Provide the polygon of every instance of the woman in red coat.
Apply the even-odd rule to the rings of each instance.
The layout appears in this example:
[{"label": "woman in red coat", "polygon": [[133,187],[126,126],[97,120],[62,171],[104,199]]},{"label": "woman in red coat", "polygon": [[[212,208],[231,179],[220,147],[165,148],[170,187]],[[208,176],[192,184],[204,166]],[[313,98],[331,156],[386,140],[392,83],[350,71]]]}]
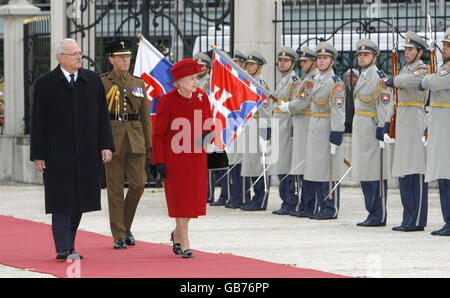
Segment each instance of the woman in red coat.
[{"label": "woman in red coat", "polygon": [[194,59],[183,59],[172,67],[171,71],[174,78],[172,82],[176,87],[161,97],[158,103],[155,124],[153,128],[153,160],[157,170],[164,179],[164,186],[169,216],[176,219],[176,228],[171,235],[174,253],[185,258],[193,257],[189,244],[188,233],[188,225],[190,218],[196,218],[202,215],[206,215],[207,185],[208,181],[206,145],[202,146],[204,138],[213,130],[212,119],[208,97],[198,86],[197,75],[204,70]]}]

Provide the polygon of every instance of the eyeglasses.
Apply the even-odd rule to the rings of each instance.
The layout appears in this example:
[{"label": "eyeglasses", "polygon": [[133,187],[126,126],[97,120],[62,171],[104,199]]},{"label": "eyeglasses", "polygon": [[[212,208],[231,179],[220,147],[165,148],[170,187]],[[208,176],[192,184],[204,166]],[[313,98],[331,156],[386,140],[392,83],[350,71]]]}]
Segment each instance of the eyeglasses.
[{"label": "eyeglasses", "polygon": [[81,51],[80,52],[70,53],[72,54],[63,53],[60,55],[74,56],[78,56],[76,55],[82,56],[83,54]]}]

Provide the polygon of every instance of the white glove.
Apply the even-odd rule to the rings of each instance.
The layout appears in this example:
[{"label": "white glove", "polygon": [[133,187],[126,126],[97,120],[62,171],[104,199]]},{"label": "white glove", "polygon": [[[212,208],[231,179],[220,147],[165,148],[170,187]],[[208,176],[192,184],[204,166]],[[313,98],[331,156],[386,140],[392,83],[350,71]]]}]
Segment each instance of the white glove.
[{"label": "white glove", "polygon": [[428,141],[424,135],[421,139],[425,147],[427,147],[428,143]]},{"label": "white glove", "polygon": [[261,136],[259,139],[259,143],[260,151],[264,154],[268,153],[269,149],[269,142],[268,140],[264,140]]},{"label": "white glove", "polygon": [[385,149],[385,142],[381,141],[379,141],[379,144],[381,149]]},{"label": "white glove", "polygon": [[214,145],[212,143],[208,143],[210,144],[207,144],[206,148],[206,152],[209,153],[213,153],[214,151]]},{"label": "white glove", "polygon": [[289,112],[289,102],[282,102],[280,106],[279,105],[279,109],[283,112]]},{"label": "white glove", "polygon": [[391,139],[387,133],[385,134],[384,135],[384,142],[388,144],[393,144],[395,143],[395,139]]},{"label": "white glove", "polygon": [[334,144],[330,143],[331,147],[331,154],[334,155],[336,154],[336,150],[338,146]]}]

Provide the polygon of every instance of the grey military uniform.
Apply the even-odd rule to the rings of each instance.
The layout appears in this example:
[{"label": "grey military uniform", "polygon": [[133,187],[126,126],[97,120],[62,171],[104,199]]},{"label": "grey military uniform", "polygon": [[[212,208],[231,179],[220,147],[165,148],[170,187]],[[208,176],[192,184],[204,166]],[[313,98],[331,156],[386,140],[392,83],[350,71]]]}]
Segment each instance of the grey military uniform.
[{"label": "grey military uniform", "polygon": [[207,93],[208,91],[210,79],[210,77],[208,73],[201,78],[198,78],[198,85],[201,89]]},{"label": "grey military uniform", "polygon": [[[345,89],[343,81],[335,77],[333,69],[322,76],[318,76],[311,91],[311,107],[312,117],[310,121],[307,140],[308,138],[306,153],[306,164],[305,168],[304,179],[311,181],[321,182],[325,182],[329,181],[330,175],[330,132],[333,131],[343,132],[345,128],[344,126],[345,118]],[[333,161],[332,180],[337,182],[345,173],[344,155],[343,146],[338,146]]]},{"label": "grey military uniform", "polygon": [[[392,177],[399,177],[412,174],[424,174],[426,165],[426,149],[423,145],[421,139],[427,126],[424,108],[427,98],[427,92],[420,91],[418,87],[421,81],[428,71],[428,66],[420,60],[412,64],[404,66],[394,80],[394,86],[398,88],[398,98],[399,102],[397,111],[396,126],[396,134],[393,158],[392,173]],[[390,116],[388,114],[387,122]]]},{"label": "grey military uniform", "polygon": [[[254,115],[249,121],[244,130],[241,134],[242,134],[244,144],[242,154],[242,161],[241,176],[248,177],[256,177],[260,176],[263,172],[262,153],[260,149],[259,142],[259,128],[266,126],[266,123],[270,122],[270,118],[271,114],[269,108],[262,105]],[[263,80],[261,75],[254,78],[259,82],[268,89],[267,83]]]},{"label": "grey military uniform", "polygon": [[317,69],[314,69],[310,74],[305,76],[300,86],[297,90],[293,100],[289,104],[288,110],[292,117],[293,131],[293,147],[291,167],[291,174],[296,175],[303,175],[304,173],[306,161],[306,151],[307,137],[311,115],[311,90],[315,83],[315,79],[319,73]]},{"label": "grey military uniform", "polygon": [[425,75],[422,80],[422,86],[431,91],[430,104],[431,110],[429,114],[428,132],[427,161],[425,178],[427,182],[439,179],[450,179],[450,152],[449,154],[450,143],[450,62],[447,62],[434,74]]},{"label": "grey military uniform", "polygon": [[[382,87],[382,80],[386,75],[375,66],[372,67],[361,74],[355,87],[354,92],[355,115],[353,119],[352,148],[352,179],[358,181],[376,181],[380,179],[380,149],[379,142],[376,138],[376,127],[383,127],[389,113],[393,108],[393,102],[390,89]],[[388,154],[383,154],[383,179],[390,179],[390,171]],[[384,150],[385,153],[389,150]]]},{"label": "grey military uniform", "polygon": [[[279,108],[277,102],[272,102],[271,107],[273,114],[272,113],[271,132],[271,152],[273,164],[269,170],[269,174],[272,175],[288,174],[291,170],[292,144],[292,120],[291,115],[287,112],[282,112]],[[292,102],[296,93],[296,90],[300,87],[301,81],[292,71],[283,78],[278,85],[273,95],[279,100],[283,102]]]}]

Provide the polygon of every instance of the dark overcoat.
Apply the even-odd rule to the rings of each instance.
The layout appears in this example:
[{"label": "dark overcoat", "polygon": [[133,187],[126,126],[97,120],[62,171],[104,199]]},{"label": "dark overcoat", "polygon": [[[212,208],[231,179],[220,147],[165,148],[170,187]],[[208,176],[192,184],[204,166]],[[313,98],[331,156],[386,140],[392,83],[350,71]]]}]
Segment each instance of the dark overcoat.
[{"label": "dark overcoat", "polygon": [[38,78],[36,82],[32,108],[30,160],[45,160],[46,168],[43,177],[45,189],[45,213],[71,212],[74,206],[82,212],[101,210],[100,199],[100,170],[102,169],[101,150],[108,149],[115,151],[109,116],[107,109],[104,87],[98,74],[82,68],[78,70],[78,76],[74,87],[70,86],[59,65],[54,70]]}]

